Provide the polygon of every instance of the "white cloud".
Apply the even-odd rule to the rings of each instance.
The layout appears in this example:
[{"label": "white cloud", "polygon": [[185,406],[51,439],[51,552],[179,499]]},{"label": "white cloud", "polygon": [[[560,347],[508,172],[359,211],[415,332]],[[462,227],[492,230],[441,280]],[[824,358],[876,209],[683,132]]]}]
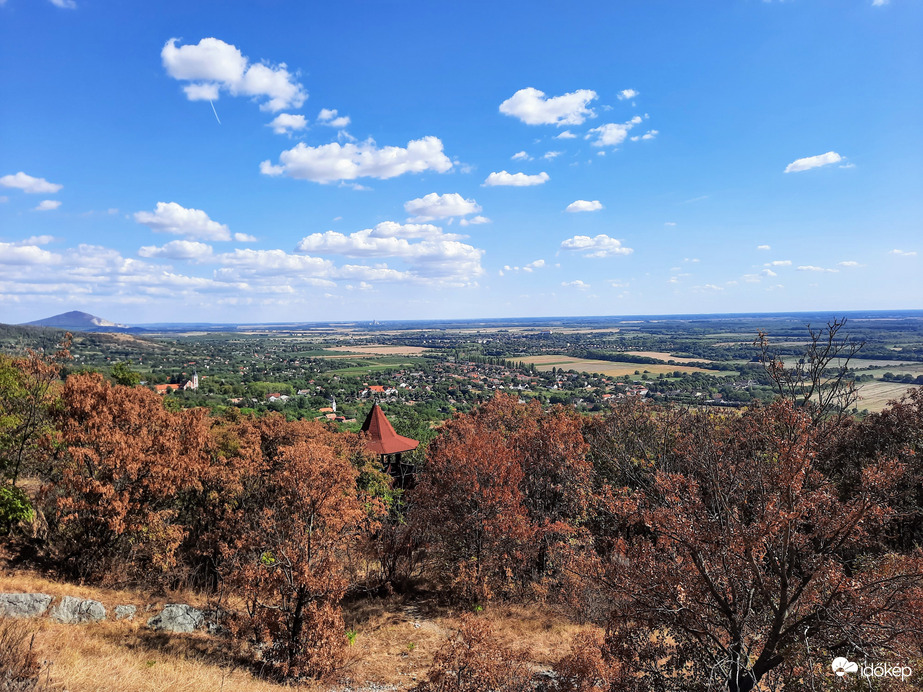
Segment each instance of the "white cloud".
[{"label": "white cloud", "polygon": [[616,146],[622,143],[626,138],[630,130],[636,125],[642,122],[641,116],[634,116],[632,119],[624,123],[609,123],[596,128],[591,128],[584,139],[596,139],[591,143],[596,147],[612,146]]},{"label": "white cloud", "polygon": [[840,162],[844,158],[836,152],[831,151],[824,154],[798,159],[788,165],[784,170],[785,173],[805,171],[811,169]]},{"label": "white cloud", "polygon": [[632,141],[648,141],[653,139],[659,134],[659,130],[651,130],[643,135],[639,136],[633,136],[629,139]]},{"label": "white cloud", "polygon": [[242,233],[233,233],[233,240],[237,242],[256,242],[257,238],[253,235]]},{"label": "white cloud", "polygon": [[190,239],[218,241],[231,240],[231,235],[227,226],[210,219],[206,212],[196,209],[187,209],[174,202],[167,203],[158,202],[154,212],[138,212],[134,214],[134,219],[139,223],[147,226],[156,232],[162,232],[185,236]]},{"label": "white cloud", "polygon": [[[457,284],[469,283],[483,272],[480,261],[484,251],[459,241],[459,236],[443,233],[437,226],[407,224],[403,225],[392,222],[384,222],[371,229],[365,229],[348,235],[332,231],[305,236],[296,246],[296,252],[353,257],[392,257],[408,263],[409,269],[403,277],[417,280],[428,279]],[[365,280],[374,280],[374,276],[365,275]],[[359,272],[364,270],[355,267],[350,271]]]},{"label": "white cloud", "polygon": [[625,89],[618,93],[617,98],[620,100],[628,100],[636,98],[639,94],[639,92],[633,89]]},{"label": "white cloud", "polygon": [[791,266],[793,261],[787,260],[776,260],[764,264],[764,266],[770,267],[771,266]]},{"label": "white cloud", "polygon": [[167,243],[163,247],[147,246],[141,247],[138,252],[139,256],[147,258],[159,258],[179,260],[192,260],[201,261],[212,257],[212,247],[204,243],[184,240],[175,240]]},{"label": "white cloud", "polygon": [[826,268],[812,265],[802,265],[797,267],[798,271],[814,272],[819,273],[835,273],[839,270]]},{"label": "white cloud", "polygon": [[443,195],[435,193],[429,193],[423,197],[411,200],[404,204],[405,211],[412,216],[411,221],[424,222],[444,218],[474,214],[483,210],[474,199],[466,199],[456,192]]},{"label": "white cloud", "polygon": [[317,122],[327,126],[341,129],[347,127],[351,121],[348,116],[338,116],[338,111],[335,109],[328,109],[324,108],[318,113]]},{"label": "white cloud", "polygon": [[763,276],[768,277],[776,277],[777,273],[768,268],[766,269],[761,270],[760,274]]},{"label": "white cloud", "polygon": [[859,262],[855,261],[842,261],[838,262],[838,266],[849,268],[853,268],[863,266]]},{"label": "white cloud", "polygon": [[586,283],[581,280],[575,280],[568,282],[561,282],[561,286],[566,287],[574,288],[580,290],[589,290],[591,287],[591,285]]},{"label": "white cloud", "polygon": [[674,227],[677,225],[676,222],[665,222],[664,225],[670,227]]},{"label": "white cloud", "polygon": [[293,132],[303,130],[307,128],[307,123],[304,115],[296,114],[281,113],[268,124],[276,134],[290,134]]},{"label": "white cloud", "polygon": [[515,154],[510,158],[513,160],[532,160],[532,157],[528,155],[526,151],[520,151]]},{"label": "white cloud", "polygon": [[872,6],[880,7],[889,4],[890,0],[872,0]]},{"label": "white cloud", "polygon": [[63,185],[51,183],[43,178],[35,178],[21,171],[12,175],[7,175],[0,177],[0,185],[11,188],[16,188],[30,194],[49,193],[55,193],[61,190]]},{"label": "white cloud", "polygon": [[31,236],[16,244],[19,245],[43,245],[52,243],[57,239],[53,236],[49,235],[41,235],[39,236]]},{"label": "white cloud", "polygon": [[590,201],[584,200],[576,200],[567,206],[565,210],[567,212],[588,212],[600,210],[604,208],[602,204],[597,200]]},{"label": "white cloud", "polygon": [[[521,267],[517,266],[505,265],[503,270],[507,272],[520,272],[531,273],[537,269],[545,268],[546,264],[545,259],[538,259]],[[502,270],[499,275],[505,275]]]},{"label": "white cloud", "polygon": [[765,245],[760,245],[755,249],[762,251],[767,251],[771,250],[771,249],[770,245],[763,244]]},{"label": "white cloud", "polygon": [[388,179],[407,173],[418,173],[428,170],[444,173],[451,169],[453,165],[444,152],[442,141],[433,135],[408,142],[406,148],[391,146],[378,148],[372,139],[359,144],[349,142],[342,145],[336,142],[314,147],[299,143],[294,148],[281,152],[279,165],[272,165],[268,160],[261,163],[260,170],[264,175],[281,175],[323,183],[341,180],[351,180],[362,177]]},{"label": "white cloud", "polygon": [[561,242],[561,249],[582,252],[587,257],[600,258],[618,255],[627,255],[633,252],[632,248],[624,247],[620,241],[603,234],[593,237],[578,235]]},{"label": "white cloud", "polygon": [[61,206],[61,201],[55,200],[42,200],[33,210],[40,211],[44,211],[55,210]]},{"label": "white cloud", "polygon": [[551,160],[561,155],[564,152],[558,151],[547,151],[542,157],[547,160]]},{"label": "white cloud", "polygon": [[900,256],[916,256],[917,252],[915,251],[906,251],[899,249],[892,249],[888,254]]},{"label": "white cloud", "polygon": [[263,101],[259,108],[274,112],[289,108],[300,108],[307,98],[304,88],[287,69],[284,63],[275,66],[263,63],[250,63],[237,47],[216,38],[202,38],[198,44],[176,46],[178,39],[172,38],[165,43],[161,52],[162,62],[168,74],[179,81],[190,82],[183,88],[189,100],[215,100],[222,90],[234,96],[246,96]]},{"label": "white cloud", "polygon": [[589,90],[579,90],[556,97],[546,98],[544,92],[530,87],[518,91],[511,97],[499,105],[500,112],[517,118],[529,125],[550,124],[559,125],[580,125],[588,118],[595,117],[595,113],[586,106],[598,97],[595,91]]},{"label": "white cloud", "polygon": [[477,225],[489,223],[492,221],[488,218],[480,215],[472,217],[471,219],[464,219],[464,218],[459,221],[459,226]]},{"label": "white cloud", "polygon": [[500,172],[492,172],[487,178],[483,184],[485,186],[529,186],[540,185],[548,181],[550,177],[546,172],[542,172],[536,175],[528,175],[524,173],[518,173],[512,174],[504,170]]},{"label": "white cloud", "polygon": [[5,243],[0,241],[0,265],[31,265],[46,266],[60,263],[61,259],[60,255],[48,251],[41,248],[36,244]]},{"label": "white cloud", "polygon": [[577,138],[577,135],[573,133],[568,130],[564,130],[553,138],[558,139],[562,140],[567,139],[573,139]]},{"label": "white cloud", "polygon": [[65,9],[76,9],[77,7],[75,0],[50,0],[51,4],[57,7]]}]

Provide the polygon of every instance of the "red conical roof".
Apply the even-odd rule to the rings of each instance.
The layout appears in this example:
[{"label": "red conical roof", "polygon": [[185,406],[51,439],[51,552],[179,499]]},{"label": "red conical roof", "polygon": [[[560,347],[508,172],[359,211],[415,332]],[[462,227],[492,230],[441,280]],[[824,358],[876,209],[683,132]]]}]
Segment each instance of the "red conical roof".
[{"label": "red conical roof", "polygon": [[367,449],[379,455],[395,454],[413,450],[419,445],[418,441],[398,435],[377,403],[374,404],[360,430],[369,433],[369,439],[366,445]]}]

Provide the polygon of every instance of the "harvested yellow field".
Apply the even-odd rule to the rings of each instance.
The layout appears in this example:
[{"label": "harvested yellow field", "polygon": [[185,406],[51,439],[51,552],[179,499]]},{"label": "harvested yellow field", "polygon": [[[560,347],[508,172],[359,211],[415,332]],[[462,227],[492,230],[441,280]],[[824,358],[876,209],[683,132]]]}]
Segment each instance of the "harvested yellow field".
[{"label": "harvested yellow field", "polygon": [[588,359],[584,359],[560,355],[542,355],[515,359],[526,364],[534,364],[539,371],[549,371],[553,368],[578,371],[614,377],[633,375],[635,371],[646,372],[655,375],[662,373],[668,374],[679,371],[684,373],[701,372],[713,372],[717,374],[733,374],[733,372],[722,373],[689,366],[675,365],[623,363]]},{"label": "harvested yellow field", "polygon": [[658,359],[666,361],[672,360],[678,363],[703,362],[709,363],[714,362],[704,358],[698,358],[676,357],[665,352],[645,351],[626,351],[627,354]]},{"label": "harvested yellow field", "polygon": [[918,385],[911,385],[902,383],[882,382],[866,382],[859,386],[860,399],[856,406],[859,410],[867,409],[871,412],[877,412],[883,410],[887,405],[889,401],[900,399],[908,390],[921,387]]}]

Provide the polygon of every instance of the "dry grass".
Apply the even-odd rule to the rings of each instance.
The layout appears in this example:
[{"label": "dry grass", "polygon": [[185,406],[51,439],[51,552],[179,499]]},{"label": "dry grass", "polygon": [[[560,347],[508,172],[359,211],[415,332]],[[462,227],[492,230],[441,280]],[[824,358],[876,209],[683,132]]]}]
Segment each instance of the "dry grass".
[{"label": "dry grass", "polygon": [[[0,577],[0,592],[42,592],[56,596],[72,595],[101,601],[111,611],[117,604],[134,604],[140,608],[135,620],[78,625],[59,624],[45,618],[29,622],[36,632],[34,645],[39,661],[46,661],[41,679],[50,678],[49,689],[73,692],[99,692],[117,689],[121,692],[152,692],[166,690],[181,692],[323,690],[349,683],[355,687],[368,683],[387,684],[404,690],[423,680],[437,652],[458,623],[457,613],[431,600],[405,600],[398,597],[359,600],[344,607],[347,630],[356,632],[348,653],[348,661],[336,682],[308,683],[288,688],[258,676],[231,641],[203,633],[186,635],[151,632],[143,624],[165,602],[183,602],[202,606],[205,598],[193,593],[177,593],[155,597],[127,590],[103,589],[57,582],[31,572],[6,570]],[[574,636],[593,627],[575,624],[562,614],[544,605],[512,606],[488,606],[480,616],[491,620],[498,643],[515,650],[529,650],[531,667],[546,670],[567,651]],[[145,606],[155,605],[146,613]]]}]

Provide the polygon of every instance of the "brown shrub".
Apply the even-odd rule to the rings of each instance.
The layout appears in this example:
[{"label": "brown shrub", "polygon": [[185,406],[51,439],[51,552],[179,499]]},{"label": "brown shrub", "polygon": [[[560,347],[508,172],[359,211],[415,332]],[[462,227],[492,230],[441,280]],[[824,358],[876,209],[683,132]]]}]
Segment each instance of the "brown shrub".
[{"label": "brown shrub", "polygon": [[510,650],[499,644],[488,621],[471,615],[463,615],[456,631],[436,654],[426,680],[414,688],[415,692],[518,692],[532,689],[530,671],[526,662],[527,654]]}]

